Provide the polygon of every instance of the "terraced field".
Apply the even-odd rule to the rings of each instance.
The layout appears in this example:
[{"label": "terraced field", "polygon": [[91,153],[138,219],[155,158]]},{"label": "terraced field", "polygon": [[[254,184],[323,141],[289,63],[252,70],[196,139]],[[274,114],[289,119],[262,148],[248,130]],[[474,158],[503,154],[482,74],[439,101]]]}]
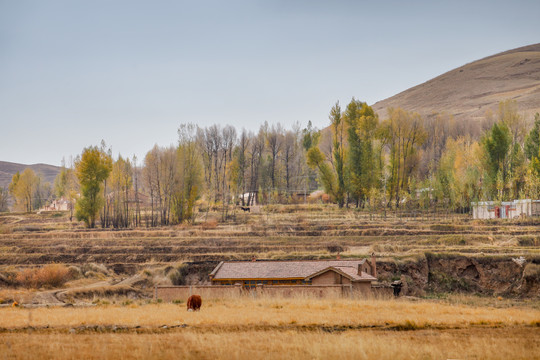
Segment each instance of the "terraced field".
[{"label": "terraced field", "polygon": [[520,222],[515,221],[483,222],[469,220],[465,217],[449,219],[438,218],[372,219],[353,210],[340,210],[333,208],[322,208],[323,211],[307,211],[290,207],[278,212],[258,214],[242,214],[229,223],[209,226],[205,222],[194,226],[127,230],[94,229],[88,230],[70,223],[67,214],[47,214],[26,216],[0,215],[0,265],[39,265],[53,263],[78,264],[91,262],[107,264],[132,264],[191,262],[215,262],[234,259],[252,259],[325,258],[334,257],[339,253],[341,257],[362,256],[375,252],[381,257],[404,257],[427,253],[451,253],[467,255],[491,254],[512,256],[531,255],[540,255],[540,229],[536,221]]}]

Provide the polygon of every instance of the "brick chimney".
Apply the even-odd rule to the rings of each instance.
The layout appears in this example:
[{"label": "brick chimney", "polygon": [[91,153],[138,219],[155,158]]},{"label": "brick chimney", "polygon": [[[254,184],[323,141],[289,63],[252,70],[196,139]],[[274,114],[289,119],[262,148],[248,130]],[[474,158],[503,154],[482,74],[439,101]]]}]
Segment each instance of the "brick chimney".
[{"label": "brick chimney", "polygon": [[376,264],[375,253],[372,253],[371,258],[372,273],[371,275],[376,278],[377,276]]}]

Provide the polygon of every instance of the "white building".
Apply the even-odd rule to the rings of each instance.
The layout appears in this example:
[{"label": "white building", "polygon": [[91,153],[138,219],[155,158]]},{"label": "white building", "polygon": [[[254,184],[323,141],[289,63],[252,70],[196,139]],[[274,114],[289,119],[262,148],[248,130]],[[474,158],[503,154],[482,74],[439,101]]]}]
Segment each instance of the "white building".
[{"label": "white building", "polygon": [[510,219],[513,218],[535,216],[540,216],[540,200],[523,199],[525,200],[516,200],[509,202],[505,202],[497,203],[493,201],[473,202],[471,204],[473,211],[473,219],[485,219],[506,218]]}]

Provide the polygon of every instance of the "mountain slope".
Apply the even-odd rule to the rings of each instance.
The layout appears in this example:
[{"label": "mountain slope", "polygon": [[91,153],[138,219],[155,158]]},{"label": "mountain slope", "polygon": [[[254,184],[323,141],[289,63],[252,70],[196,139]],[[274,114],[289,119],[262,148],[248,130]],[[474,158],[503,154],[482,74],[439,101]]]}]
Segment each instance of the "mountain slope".
[{"label": "mountain slope", "polygon": [[479,121],[485,117],[486,111],[490,110],[496,113],[499,101],[510,99],[517,100],[519,112],[525,114],[529,120],[536,112],[540,112],[540,44],[534,44],[493,55],[471,63],[450,71],[424,83],[404,91],[387,99],[378,102],[373,105],[374,110],[383,118],[387,116],[386,109],[390,107],[398,107],[417,112],[424,116],[429,116],[435,113],[443,113],[451,114],[458,120]]},{"label": "mountain slope", "polygon": [[0,187],[8,186],[10,183],[14,174],[18,171],[22,173],[26,168],[31,168],[36,174],[40,174],[42,177],[44,182],[48,182],[53,183],[56,176],[60,172],[61,168],[56,166],[45,164],[39,164],[27,165],[15,163],[0,161]]}]

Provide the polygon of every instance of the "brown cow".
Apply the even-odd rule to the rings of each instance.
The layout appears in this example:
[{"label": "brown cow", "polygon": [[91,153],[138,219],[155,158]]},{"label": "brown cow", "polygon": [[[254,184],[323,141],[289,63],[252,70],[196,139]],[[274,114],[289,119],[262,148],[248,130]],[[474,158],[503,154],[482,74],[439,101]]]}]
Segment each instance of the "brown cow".
[{"label": "brown cow", "polygon": [[200,310],[202,303],[202,299],[200,295],[192,295],[188,298],[187,303],[187,310],[190,311],[196,311]]}]

